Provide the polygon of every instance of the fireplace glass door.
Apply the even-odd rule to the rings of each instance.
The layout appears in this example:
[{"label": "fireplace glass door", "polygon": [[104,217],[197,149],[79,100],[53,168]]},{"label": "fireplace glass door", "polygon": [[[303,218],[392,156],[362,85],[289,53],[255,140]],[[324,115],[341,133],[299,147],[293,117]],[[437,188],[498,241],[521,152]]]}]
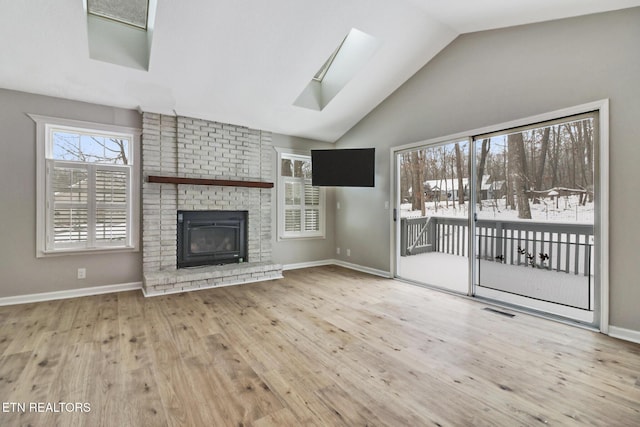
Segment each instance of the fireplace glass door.
[{"label": "fireplace glass door", "polygon": [[178,211],[178,268],[231,263],[247,262],[246,225],[246,211]]}]

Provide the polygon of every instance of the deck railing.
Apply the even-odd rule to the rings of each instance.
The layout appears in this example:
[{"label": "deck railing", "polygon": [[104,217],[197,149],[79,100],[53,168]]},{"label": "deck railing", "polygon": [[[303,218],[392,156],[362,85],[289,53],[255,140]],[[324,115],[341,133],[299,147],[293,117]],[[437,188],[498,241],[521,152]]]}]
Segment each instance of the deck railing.
[{"label": "deck railing", "polygon": [[417,218],[401,218],[401,256],[405,256],[414,255],[427,252],[431,252],[433,249],[431,244],[433,231],[430,227],[431,225],[430,217],[421,217]]},{"label": "deck railing", "polygon": [[[592,269],[591,262],[593,255],[593,225],[579,224],[479,219],[475,222],[476,228],[477,256],[482,259],[495,261],[513,265],[523,265],[574,274],[590,275]],[[464,218],[444,217],[421,217],[417,218],[401,218],[401,256],[408,256],[426,252],[438,252],[462,256],[469,256],[468,233],[468,220]]]}]

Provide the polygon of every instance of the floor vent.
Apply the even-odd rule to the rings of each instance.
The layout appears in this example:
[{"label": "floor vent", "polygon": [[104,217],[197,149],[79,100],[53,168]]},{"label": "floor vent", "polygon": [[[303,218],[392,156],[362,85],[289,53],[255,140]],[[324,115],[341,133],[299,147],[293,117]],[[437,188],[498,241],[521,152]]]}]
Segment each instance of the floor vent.
[{"label": "floor vent", "polygon": [[515,317],[515,314],[509,313],[491,308],[490,307],[486,307],[482,309],[484,310],[512,318]]}]

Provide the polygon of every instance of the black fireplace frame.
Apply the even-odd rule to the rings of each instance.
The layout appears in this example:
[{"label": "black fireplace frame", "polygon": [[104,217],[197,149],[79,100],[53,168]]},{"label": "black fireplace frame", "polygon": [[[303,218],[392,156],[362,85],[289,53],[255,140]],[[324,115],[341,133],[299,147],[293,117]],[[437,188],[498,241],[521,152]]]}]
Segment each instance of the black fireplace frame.
[{"label": "black fireplace frame", "polygon": [[[181,268],[211,265],[219,265],[233,263],[248,262],[248,242],[247,233],[248,211],[230,211],[211,210],[207,211],[177,211],[177,268]],[[201,254],[193,253],[188,249],[191,247],[190,232],[196,228],[209,227],[232,228],[237,231],[236,236],[236,250],[212,252]]]}]

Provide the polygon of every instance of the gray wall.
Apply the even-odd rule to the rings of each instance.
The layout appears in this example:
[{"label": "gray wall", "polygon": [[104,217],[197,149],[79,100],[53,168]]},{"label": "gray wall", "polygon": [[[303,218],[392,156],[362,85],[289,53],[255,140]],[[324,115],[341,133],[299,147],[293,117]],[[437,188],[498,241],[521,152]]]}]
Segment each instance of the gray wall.
[{"label": "gray wall", "polygon": [[[326,189],[326,238],[322,239],[317,238],[307,239],[293,239],[277,240],[277,188],[273,191],[272,218],[272,229],[273,237],[272,252],[274,262],[286,265],[331,259],[335,258],[334,232],[335,228],[335,202],[334,191],[331,187]],[[273,133],[272,142],[274,148],[283,148],[307,152],[313,149],[328,149],[335,148],[334,144],[324,143],[313,140]],[[273,179],[277,186],[277,169],[274,162],[273,173]],[[274,150],[273,157],[275,163],[277,160],[277,154]]]},{"label": "gray wall", "polygon": [[[125,283],[140,282],[142,278],[142,252],[58,256],[36,259],[36,148],[35,123],[28,117],[27,113],[141,128],[142,124],[140,113],[134,111],[0,89],[0,128],[2,132],[2,154],[0,162],[0,298],[4,297]],[[325,239],[277,240],[274,227],[273,240],[273,262],[288,264],[307,262],[334,258],[334,193],[330,188],[327,192],[327,234]],[[273,146],[307,151],[313,148],[333,148],[332,144],[275,134],[273,138]],[[87,278],[82,280],[77,280],[77,268],[87,268]],[[274,188],[273,219],[276,208]]]},{"label": "gray wall", "polygon": [[[26,113],[141,128],[141,119],[138,112],[0,89],[0,121],[2,153],[0,157],[0,297],[65,290],[104,285],[138,282],[142,280],[142,265],[140,252],[47,257],[36,259],[36,124]],[[77,269],[81,267],[87,268],[87,277],[83,280],[77,280]]]},{"label": "gray wall", "polygon": [[390,270],[390,216],[383,203],[390,198],[389,167],[390,147],[461,132],[606,98],[610,98],[610,323],[615,326],[640,331],[638,304],[640,300],[640,265],[637,261],[640,232],[636,218],[640,208],[639,186],[640,127],[640,8],[464,35],[458,38],[336,143],[338,148],[373,146],[377,148],[377,181],[375,189],[340,189],[335,196],[342,206],[336,216],[336,246],[351,247],[352,256],[343,260],[382,270]]}]

